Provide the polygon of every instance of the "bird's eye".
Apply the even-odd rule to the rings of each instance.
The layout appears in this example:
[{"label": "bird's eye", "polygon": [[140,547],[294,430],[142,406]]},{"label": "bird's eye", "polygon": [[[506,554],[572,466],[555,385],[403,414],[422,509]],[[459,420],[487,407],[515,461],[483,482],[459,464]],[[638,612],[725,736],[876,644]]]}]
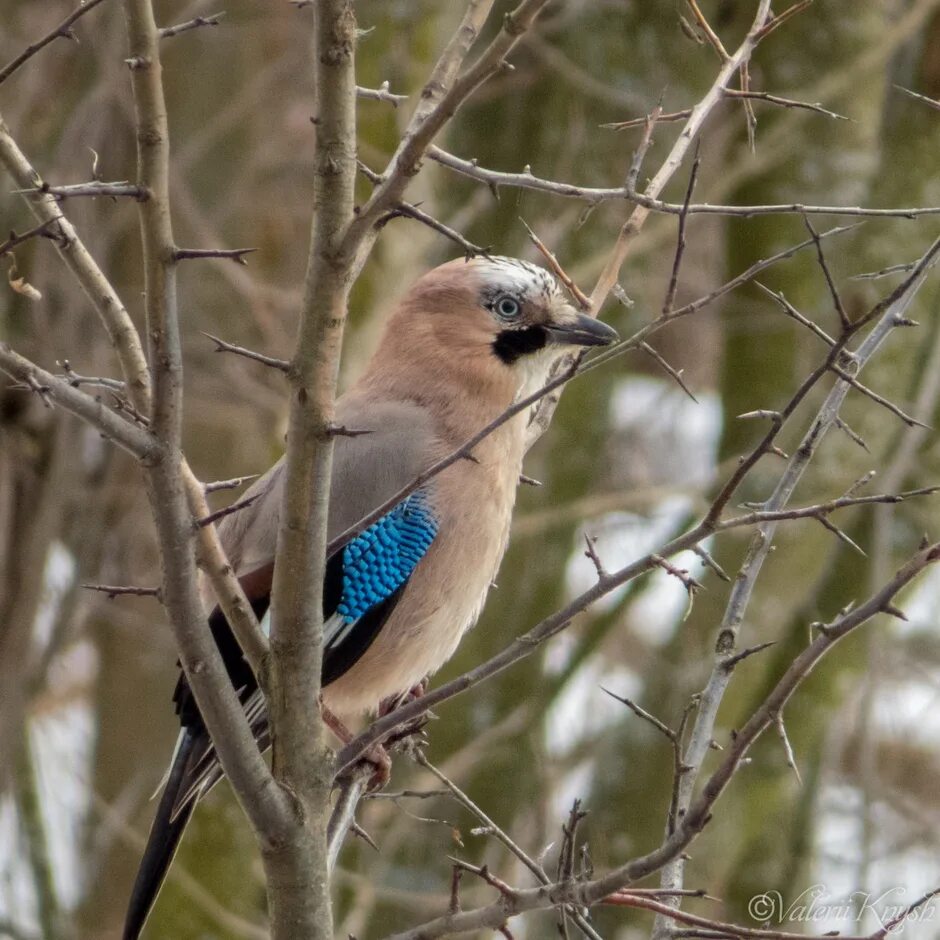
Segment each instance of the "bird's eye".
[{"label": "bird's eye", "polygon": [[496,302],[494,306],[494,310],[500,318],[507,319],[512,319],[518,316],[521,311],[520,303],[515,299],[509,296],[502,296]]}]

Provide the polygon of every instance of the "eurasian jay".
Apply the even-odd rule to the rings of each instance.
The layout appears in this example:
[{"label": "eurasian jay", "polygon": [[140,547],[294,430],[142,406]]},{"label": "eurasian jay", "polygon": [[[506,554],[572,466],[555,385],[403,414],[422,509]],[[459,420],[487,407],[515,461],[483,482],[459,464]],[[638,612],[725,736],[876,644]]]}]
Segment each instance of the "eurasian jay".
[{"label": "eurasian jay", "polygon": [[[573,346],[608,345],[618,337],[611,327],[575,311],[550,272],[523,261],[498,256],[451,261],[423,275],[400,301],[364,374],[336,403],[336,419],[339,425],[369,432],[335,439],[328,531],[330,540],[349,529],[441,458],[453,452],[517,400],[545,385],[555,361]],[[323,706],[339,717],[375,709],[381,701],[405,693],[449,660],[465,631],[476,621],[505,550],[524,451],[527,415],[522,411],[475,446],[472,460],[458,461],[411,494],[361,534],[336,549],[328,560],[324,590]],[[196,802],[223,775],[185,676],[181,674],[174,698],[182,729],[131,898],[124,934],[125,940],[138,938]],[[284,471],[283,458],[244,494],[251,504],[221,521],[219,536],[260,622],[267,629]],[[260,747],[270,745],[263,698],[221,611],[216,606],[208,620]]]}]

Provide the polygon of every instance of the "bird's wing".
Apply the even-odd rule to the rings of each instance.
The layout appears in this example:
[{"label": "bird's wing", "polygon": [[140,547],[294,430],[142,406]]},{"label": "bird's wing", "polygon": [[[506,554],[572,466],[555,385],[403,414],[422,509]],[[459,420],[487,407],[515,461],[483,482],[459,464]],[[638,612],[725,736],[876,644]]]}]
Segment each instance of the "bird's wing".
[{"label": "bird's wing", "polygon": [[[328,560],[324,588],[324,656],[322,681],[325,686],[346,672],[366,652],[397,603],[411,574],[437,535],[437,521],[426,489],[418,489],[361,534],[336,548]],[[337,412],[345,426],[370,433],[335,440],[328,537],[335,538],[416,478],[438,455],[428,416],[414,404],[373,405],[353,399]],[[154,902],[197,800],[221,778],[222,770],[186,678],[182,673],[174,697],[182,728],[136,881],[126,921],[124,940],[136,940]],[[219,531],[231,562],[263,627],[267,625],[284,470],[281,460],[244,495],[245,508],[224,519]],[[216,606],[209,617],[210,627],[259,746],[264,751],[270,744],[266,703],[222,612]]]}]

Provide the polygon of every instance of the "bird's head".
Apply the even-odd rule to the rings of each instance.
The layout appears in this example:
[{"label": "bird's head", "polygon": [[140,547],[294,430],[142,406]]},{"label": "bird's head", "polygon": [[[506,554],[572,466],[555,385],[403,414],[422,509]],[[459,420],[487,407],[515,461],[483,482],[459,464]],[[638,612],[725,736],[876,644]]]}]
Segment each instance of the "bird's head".
[{"label": "bird's head", "polygon": [[504,257],[479,256],[467,261],[459,259],[435,268],[417,281],[404,299],[402,309],[418,330],[431,333],[454,354],[485,358],[505,369],[531,371],[535,361],[553,360],[572,347],[602,346],[612,344],[619,337],[611,327],[578,311],[569,301],[557,279],[548,270],[525,261]]},{"label": "bird's head", "polygon": [[611,327],[576,310],[554,276],[539,266],[512,258],[479,256],[468,261],[458,259],[439,266],[419,278],[405,294],[386,326],[382,341],[360,383],[361,387],[382,388],[384,393],[420,400],[453,404],[457,388],[463,388],[467,394],[458,398],[465,404],[472,399],[485,415],[501,412],[512,401],[544,386],[560,356],[578,347],[610,345],[619,337]]}]

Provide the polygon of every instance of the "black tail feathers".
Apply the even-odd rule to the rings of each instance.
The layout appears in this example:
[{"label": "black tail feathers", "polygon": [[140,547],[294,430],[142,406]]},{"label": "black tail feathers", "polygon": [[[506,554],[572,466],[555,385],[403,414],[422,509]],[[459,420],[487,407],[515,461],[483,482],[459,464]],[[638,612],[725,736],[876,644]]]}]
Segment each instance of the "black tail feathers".
[{"label": "black tail feathers", "polygon": [[189,800],[184,807],[179,808],[179,799],[188,787],[191,767],[198,759],[206,743],[205,731],[197,728],[183,728],[179,742],[151,829],[132,892],[125,921],[123,940],[137,940],[151,911],[195,805],[195,800]]}]

